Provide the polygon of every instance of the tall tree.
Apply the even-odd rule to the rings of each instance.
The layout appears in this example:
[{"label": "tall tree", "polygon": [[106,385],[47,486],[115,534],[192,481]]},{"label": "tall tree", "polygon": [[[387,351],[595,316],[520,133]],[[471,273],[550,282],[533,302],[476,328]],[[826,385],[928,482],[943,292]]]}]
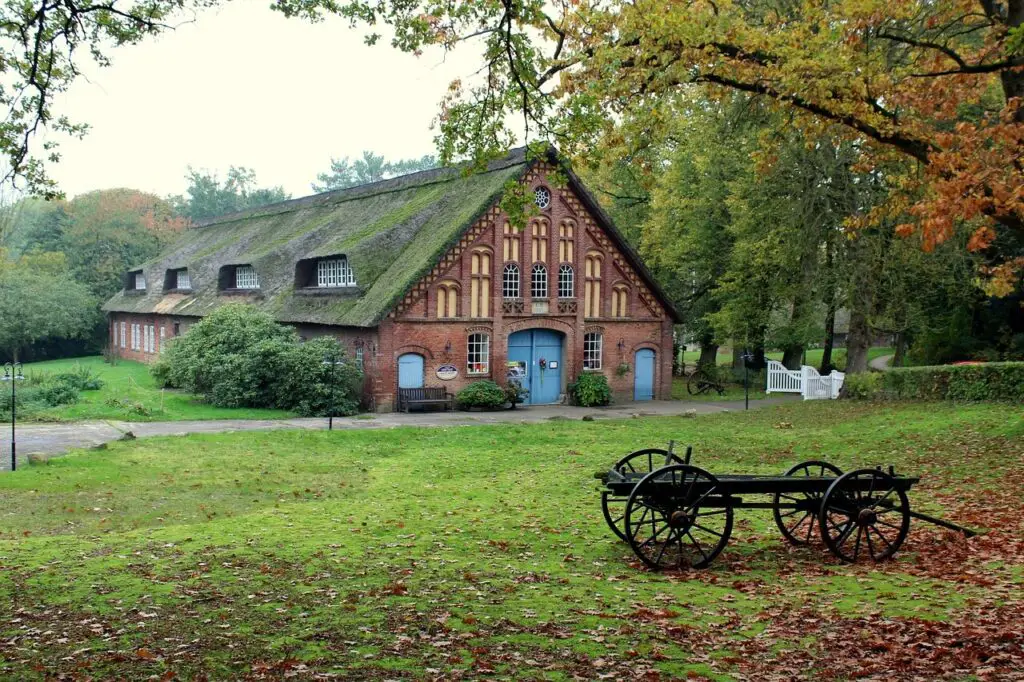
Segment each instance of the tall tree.
[{"label": "tall tree", "polygon": [[250,168],[230,166],[226,179],[221,180],[215,172],[199,171],[189,167],[186,177],[189,183],[185,196],[175,196],[168,198],[179,214],[194,221],[198,221],[289,199],[290,195],[281,187],[258,188],[255,172]]},{"label": "tall tree", "polygon": [[315,192],[323,192],[377,182],[387,178],[437,167],[437,158],[430,154],[419,158],[402,159],[389,162],[382,155],[378,155],[368,150],[364,150],[361,157],[352,162],[347,156],[340,159],[331,158],[330,171],[318,174],[317,179],[311,186]]},{"label": "tall tree", "polygon": [[481,160],[509,146],[521,121],[529,134],[553,138],[568,152],[585,153],[598,135],[632,112],[655,109],[660,98],[698,84],[714,95],[738,91],[760,96],[792,114],[792,124],[808,132],[835,123],[859,143],[864,167],[879,167],[900,156],[912,161],[885,203],[863,218],[862,225],[899,216],[901,232],[919,231],[926,250],[951,237],[962,221],[975,226],[967,248],[996,255],[987,270],[994,291],[1005,293],[1020,284],[1016,271],[1024,266],[1024,254],[1002,244],[1004,233],[1019,235],[1024,229],[1024,32],[1024,4],[1019,0],[841,0],[825,3],[779,3],[766,0],[707,0],[670,4],[655,0],[555,4],[537,0],[450,3],[349,0],[278,0],[276,7],[286,14],[316,19],[335,12],[373,27],[384,22],[394,27],[393,47],[415,53],[433,44],[451,49],[472,36],[483,36],[485,77],[479,85],[453,84],[439,117],[441,161],[464,155]]}]

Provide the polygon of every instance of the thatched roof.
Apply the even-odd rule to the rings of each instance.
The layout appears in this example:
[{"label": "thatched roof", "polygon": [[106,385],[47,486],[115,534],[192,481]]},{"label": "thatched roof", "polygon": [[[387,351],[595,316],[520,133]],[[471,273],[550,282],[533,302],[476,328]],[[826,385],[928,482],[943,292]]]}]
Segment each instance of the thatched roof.
[{"label": "thatched roof", "polygon": [[[218,275],[222,265],[254,265],[259,277],[260,290],[245,299],[265,309],[282,322],[374,327],[411,286],[423,277],[471,224],[499,199],[507,181],[521,177],[527,169],[525,150],[521,149],[490,165],[486,171],[467,175],[461,169],[437,169],[284,202],[214,219],[187,230],[163,255],[136,268],[145,271],[147,292],[118,291],[102,308],[109,312],[154,313],[201,317],[237,297],[218,292]],[[333,290],[325,296],[295,290],[296,264],[299,260],[345,254],[355,274],[358,288]],[[188,267],[193,292],[183,293],[163,290],[166,271]]]}]

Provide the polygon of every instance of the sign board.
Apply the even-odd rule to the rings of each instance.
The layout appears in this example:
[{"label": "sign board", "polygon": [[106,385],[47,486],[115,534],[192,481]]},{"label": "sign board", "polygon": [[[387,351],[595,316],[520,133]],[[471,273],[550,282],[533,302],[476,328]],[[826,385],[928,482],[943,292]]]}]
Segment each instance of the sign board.
[{"label": "sign board", "polygon": [[507,364],[507,378],[513,380],[521,380],[527,377],[527,367],[525,361],[509,361]]},{"label": "sign board", "polygon": [[436,370],[436,375],[438,379],[445,381],[455,379],[458,375],[458,370],[456,366],[451,364],[446,364],[439,366]]}]

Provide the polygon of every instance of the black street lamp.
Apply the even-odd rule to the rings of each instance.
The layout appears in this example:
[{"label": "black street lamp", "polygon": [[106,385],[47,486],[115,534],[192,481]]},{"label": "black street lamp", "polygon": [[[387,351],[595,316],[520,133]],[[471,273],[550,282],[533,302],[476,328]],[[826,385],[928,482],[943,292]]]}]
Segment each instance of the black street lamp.
[{"label": "black street lamp", "polygon": [[3,375],[0,380],[5,381],[9,381],[11,384],[11,468],[12,472],[16,470],[16,384],[18,380],[24,380],[23,369],[21,362],[9,362],[4,365]]},{"label": "black street lamp", "polygon": [[741,356],[743,361],[744,373],[745,404],[745,410],[749,410],[749,391],[748,368],[748,363],[754,359],[754,355],[745,348]]},{"label": "black street lamp", "polygon": [[324,356],[323,364],[331,366],[330,385],[329,416],[329,431],[333,429],[333,420],[336,410],[336,388],[337,384],[336,379],[337,374],[336,369],[338,365],[343,364],[343,360],[339,359],[335,354],[330,356]]}]

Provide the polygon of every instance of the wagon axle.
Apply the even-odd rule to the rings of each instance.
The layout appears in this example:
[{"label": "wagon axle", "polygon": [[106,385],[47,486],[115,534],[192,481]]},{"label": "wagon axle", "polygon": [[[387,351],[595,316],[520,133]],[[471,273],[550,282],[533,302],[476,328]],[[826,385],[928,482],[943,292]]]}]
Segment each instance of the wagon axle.
[{"label": "wagon axle", "polygon": [[[635,554],[651,568],[701,568],[707,566],[725,547],[732,532],[734,509],[771,508],[776,525],[790,543],[805,546],[820,537],[828,549],[843,561],[856,562],[864,555],[877,562],[892,557],[904,542],[912,517],[974,536],[975,532],[944,520],[912,511],[906,493],[920,479],[896,474],[891,466],[886,473],[880,468],[844,472],[826,461],[807,461],[793,467],[781,476],[745,475],[715,475],[690,464],[691,447],[682,459],[669,449],[650,448],[634,452],[619,460],[610,471],[599,475],[605,485],[601,498],[605,519],[617,536],[629,543]],[[771,502],[752,502],[743,496],[771,496]]]}]

